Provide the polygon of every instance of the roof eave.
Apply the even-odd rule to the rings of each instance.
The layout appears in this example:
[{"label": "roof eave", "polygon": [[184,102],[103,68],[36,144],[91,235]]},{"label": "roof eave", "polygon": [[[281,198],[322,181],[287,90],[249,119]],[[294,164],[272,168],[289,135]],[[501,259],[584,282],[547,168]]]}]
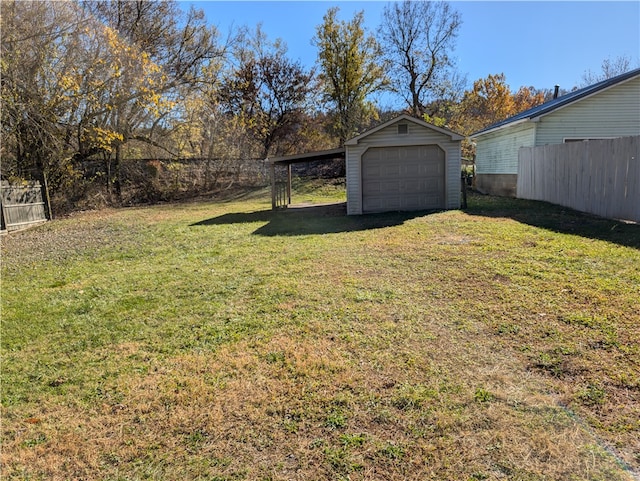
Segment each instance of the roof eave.
[{"label": "roof eave", "polygon": [[389,126],[401,121],[409,121],[425,128],[429,128],[445,135],[449,136],[452,141],[460,141],[464,139],[464,136],[445,128],[441,128],[417,118],[411,116],[407,114],[403,114],[368,130],[357,136],[345,141],[344,146],[353,146],[358,144],[363,139]]}]

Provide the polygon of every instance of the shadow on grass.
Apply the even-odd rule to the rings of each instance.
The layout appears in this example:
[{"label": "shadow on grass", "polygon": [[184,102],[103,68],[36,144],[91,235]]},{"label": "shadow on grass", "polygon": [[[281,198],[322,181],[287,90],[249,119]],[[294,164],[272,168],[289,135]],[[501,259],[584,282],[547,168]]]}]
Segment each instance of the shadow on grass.
[{"label": "shadow on grass", "polygon": [[277,211],[267,210],[246,213],[232,213],[190,224],[194,226],[219,225],[260,222],[268,222],[256,230],[253,234],[265,236],[292,236],[337,233],[375,229],[404,224],[405,221],[431,213],[434,211],[396,212],[355,216],[346,216],[346,203],[295,207]]},{"label": "shadow on grass", "polygon": [[[640,250],[640,225],[602,218],[544,202],[483,195],[469,192],[468,207],[465,211],[468,215],[498,218],[510,218],[522,223],[560,233],[602,240]],[[284,210],[265,210],[248,213],[230,213],[191,224],[193,226],[224,225],[261,222],[265,224],[253,232],[257,235],[268,236],[291,236],[334,233],[368,230],[400,225],[408,220],[430,214],[435,211],[393,212],[353,216],[346,216],[346,203],[324,205],[294,206]]]},{"label": "shadow on grass", "polygon": [[510,218],[522,223],[559,233],[577,235],[582,237],[607,241],[618,245],[640,249],[640,224],[627,223],[622,221],[607,219],[580,212],[564,207],[544,202],[484,195],[476,193],[470,193],[468,199],[468,208],[464,211],[470,215],[498,218]]}]

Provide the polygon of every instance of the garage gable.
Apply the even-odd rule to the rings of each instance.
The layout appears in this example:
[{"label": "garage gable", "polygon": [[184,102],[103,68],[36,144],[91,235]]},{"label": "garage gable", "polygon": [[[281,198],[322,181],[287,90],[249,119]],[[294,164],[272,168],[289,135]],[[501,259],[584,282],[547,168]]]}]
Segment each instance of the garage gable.
[{"label": "garage gable", "polygon": [[[365,132],[345,142],[345,146],[354,146],[367,141],[371,141],[371,138],[382,135],[395,133],[399,136],[405,136],[410,139],[411,134],[416,134],[421,130],[425,130],[431,133],[439,134],[445,139],[452,141],[461,141],[464,137],[448,129],[436,126],[416,118],[404,114],[395,118]],[[406,125],[406,129],[401,127]]]},{"label": "garage gable", "polygon": [[446,129],[440,128],[406,115],[402,115],[346,142],[347,196],[347,214],[358,214],[391,211],[409,211],[460,208],[460,144],[463,137]]}]

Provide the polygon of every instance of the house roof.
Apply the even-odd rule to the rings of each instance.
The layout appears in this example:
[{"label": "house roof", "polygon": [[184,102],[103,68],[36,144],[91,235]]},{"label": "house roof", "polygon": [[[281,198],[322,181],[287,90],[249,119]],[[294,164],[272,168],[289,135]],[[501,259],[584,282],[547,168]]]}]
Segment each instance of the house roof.
[{"label": "house roof", "polygon": [[464,137],[448,129],[436,126],[419,119],[406,114],[403,114],[379,125],[355,137],[350,139],[345,142],[346,146],[356,145],[363,139],[393,124],[404,121],[411,122],[421,126],[441,133],[450,137],[452,141],[462,140]]},{"label": "house roof", "polygon": [[522,112],[516,115],[487,127],[470,135],[470,139],[478,136],[492,132],[514,124],[533,120],[548,114],[560,108],[578,101],[584,98],[623,82],[627,81],[640,75],[640,68],[638,68],[617,76],[574,91],[552,100]]}]

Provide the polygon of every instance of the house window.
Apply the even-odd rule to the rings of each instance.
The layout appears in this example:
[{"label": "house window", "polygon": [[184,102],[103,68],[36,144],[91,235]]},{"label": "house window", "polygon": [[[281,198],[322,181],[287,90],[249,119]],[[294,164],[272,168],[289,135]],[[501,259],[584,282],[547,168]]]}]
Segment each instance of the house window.
[{"label": "house window", "polygon": [[407,135],[408,133],[408,124],[398,124],[397,128],[398,134],[399,135]]}]

